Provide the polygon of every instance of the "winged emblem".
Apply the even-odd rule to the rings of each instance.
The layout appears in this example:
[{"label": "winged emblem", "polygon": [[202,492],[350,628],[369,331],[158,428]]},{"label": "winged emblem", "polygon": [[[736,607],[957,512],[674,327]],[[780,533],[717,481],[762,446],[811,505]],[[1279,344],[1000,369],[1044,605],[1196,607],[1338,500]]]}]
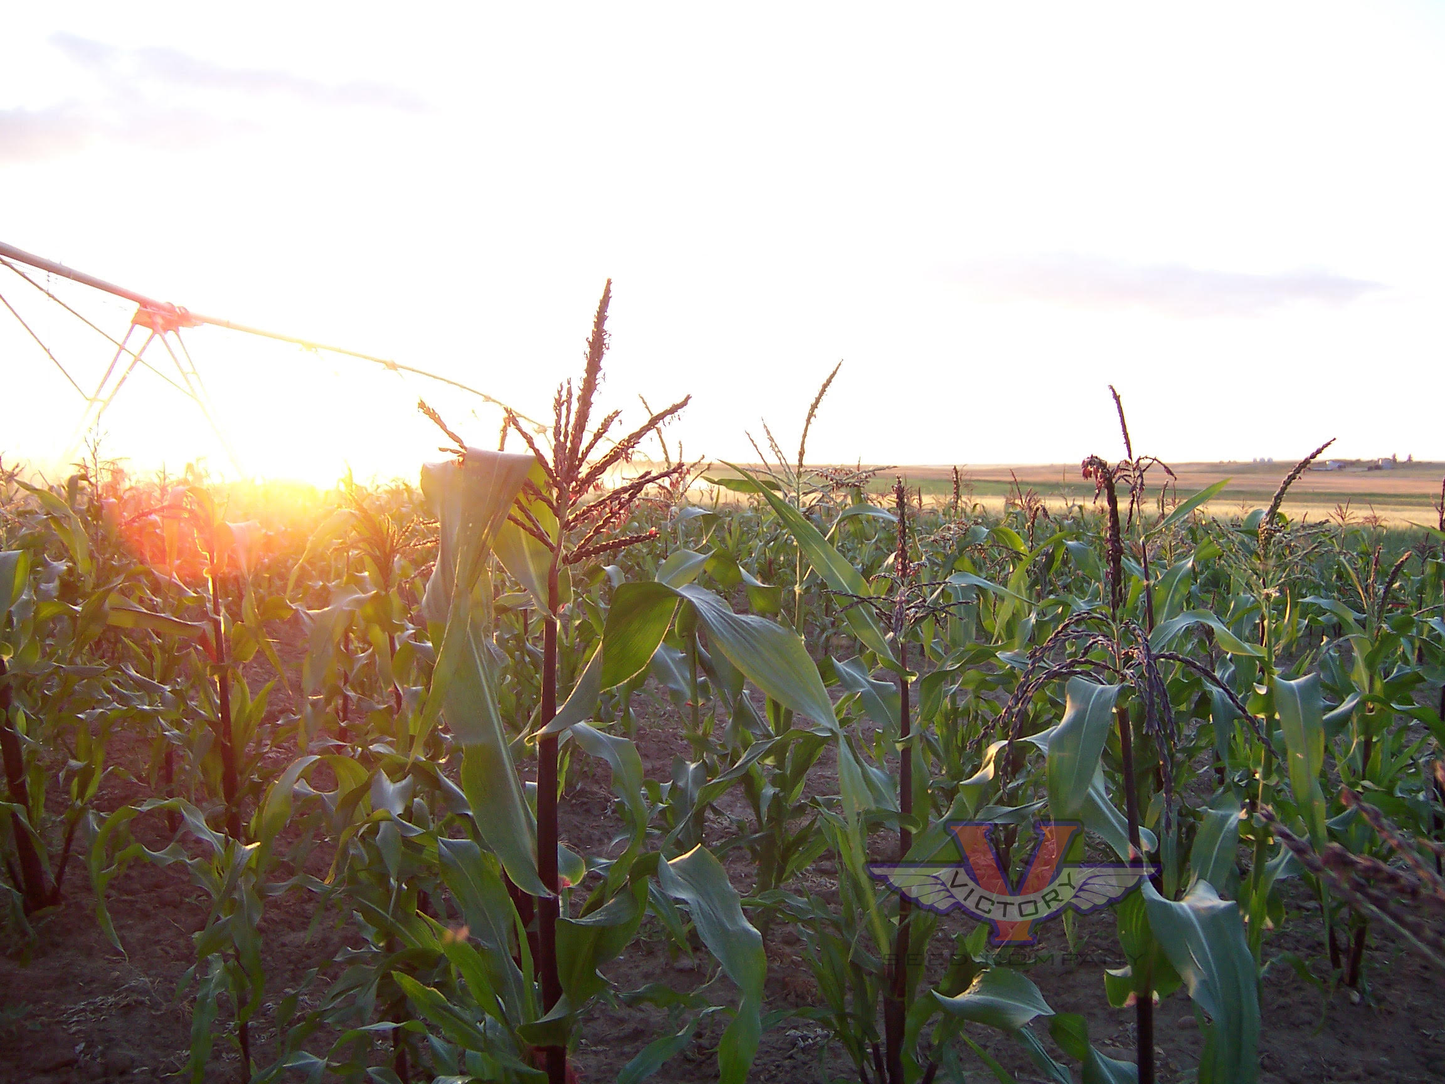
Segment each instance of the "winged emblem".
[{"label": "winged emblem", "polygon": [[1083,826],[1070,822],[1054,822],[1036,826],[1036,845],[1026,868],[1016,884],[1010,881],[989,838],[993,825],[985,822],[956,822],[949,825],[961,849],[963,862],[952,864],[923,863],[869,864],[870,874],[921,907],[941,915],[958,910],[991,925],[993,943],[1027,944],[1036,941],[1035,924],[1057,916],[1069,907],[1084,915],[1116,902],[1158,869],[1157,864],[1066,864],[1062,860],[1074,836]]}]

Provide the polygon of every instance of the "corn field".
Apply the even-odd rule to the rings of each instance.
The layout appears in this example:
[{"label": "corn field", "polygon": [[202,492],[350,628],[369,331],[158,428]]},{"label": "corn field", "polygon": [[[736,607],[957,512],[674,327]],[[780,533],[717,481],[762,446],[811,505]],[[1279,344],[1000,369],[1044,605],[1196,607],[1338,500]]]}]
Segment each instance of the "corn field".
[{"label": "corn field", "polygon": [[[460,434],[428,406],[443,448],[414,485],[337,487],[325,505],[270,515],[201,476],[135,480],[96,455],[59,485],[0,476],[0,699],[4,773],[0,885],[5,945],[22,983],[0,996],[0,1038],[19,1058],[38,1033],[25,1027],[24,958],[42,953],[61,915],[83,908],[120,960],[128,950],[114,888],[144,869],[164,871],[200,909],[180,987],[162,992],[190,1035],[171,1079],[356,1082],[773,1079],[758,1050],[791,1035],[794,1079],[882,1084],[985,1080],[1245,1082],[1293,1077],[1261,1066],[1266,980],[1370,1002],[1376,979],[1403,957],[1445,966],[1445,696],[1444,521],[1411,528],[1290,520],[1279,509],[1298,466],[1269,507],[1224,519],[1200,511],[1216,490],[1179,494],[1166,465],[1132,448],[1125,420],[1078,451],[1099,498],[1059,508],[1020,490],[999,515],[954,494],[927,504],[886,473],[808,466],[806,437],[828,385],[808,409],[796,455],[766,431],[753,467],[687,461],[664,428],[688,403],[651,410],[632,431],[593,410],[606,346],[604,293],[579,383],[559,387],[548,428],[509,415],[502,434]],[[1106,907],[1066,909],[1027,949],[999,942],[996,926],[899,896],[872,867],[958,863],[958,824],[985,824],[1006,886],[1027,877],[1039,823],[1079,824],[1060,859],[1137,868],[1138,888]],[[1086,981],[1054,992],[1042,947],[1076,956]],[[278,975],[276,931],[282,915],[302,915]],[[1185,1055],[1160,1062],[1155,1048],[1178,1049],[1178,1004],[1191,1018]],[[1103,1043],[1099,1020],[1115,1020],[1128,1041]],[[639,953],[667,963],[633,983]],[[782,960],[794,987],[769,985]]]}]

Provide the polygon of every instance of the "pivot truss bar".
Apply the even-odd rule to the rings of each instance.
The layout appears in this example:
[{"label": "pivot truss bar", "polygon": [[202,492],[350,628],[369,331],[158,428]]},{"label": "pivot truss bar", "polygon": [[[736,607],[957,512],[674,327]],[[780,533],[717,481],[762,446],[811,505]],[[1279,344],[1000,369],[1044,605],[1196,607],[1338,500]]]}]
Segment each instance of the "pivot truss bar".
[{"label": "pivot truss bar", "polygon": [[297,345],[312,351],[323,351],[376,364],[394,372],[404,372],[454,387],[500,407],[541,430],[540,423],[512,409],[505,403],[471,386],[426,370],[402,364],[390,359],[242,324],[228,320],[192,312],[183,307],[159,301],[140,293],[0,242],[0,258],[11,260],[57,275],[135,303],[139,307],[131,326],[141,326],[160,333],[186,327],[208,325]]}]

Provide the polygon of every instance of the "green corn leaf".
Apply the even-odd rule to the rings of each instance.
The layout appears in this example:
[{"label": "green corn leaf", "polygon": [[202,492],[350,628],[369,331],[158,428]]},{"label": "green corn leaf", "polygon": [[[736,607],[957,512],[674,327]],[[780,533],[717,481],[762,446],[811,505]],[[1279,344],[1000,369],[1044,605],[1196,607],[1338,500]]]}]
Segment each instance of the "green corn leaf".
[{"label": "green corn leaf", "polygon": [[1235,857],[1239,841],[1241,808],[1237,798],[1231,793],[1225,792],[1216,796],[1204,812],[1191,852],[1190,865],[1193,876],[1212,885],[1219,894],[1233,897],[1237,893],[1239,878]]},{"label": "green corn leaf", "polygon": [[1209,1017],[1205,1055],[1199,1070],[1200,1084],[1253,1084],[1258,1078],[1260,1018],[1256,964],[1248,946],[1238,904],[1221,900],[1210,883],[1199,880],[1181,902],[1173,902],[1159,895],[1148,882],[1141,885],[1148,921],[1154,935],[1194,1001]]},{"label": "green corn leaf", "polygon": [[1105,573],[1094,548],[1086,541],[1065,541],[1065,548],[1078,570],[1097,583],[1105,579]]},{"label": "green corn leaf", "polygon": [[706,631],[712,644],[724,654],[731,663],[768,696],[835,733],[838,729],[835,713],[816,666],[797,634],[778,624],[756,616],[734,614],[724,601],[713,593],[694,585],[679,589],[678,594],[692,605],[699,623]]},{"label": "green corn leaf", "polygon": [[801,639],[786,627],[757,616],[735,614],[721,597],[694,584],[675,588],[653,581],[624,584],[617,589],[604,629],[599,673],[594,687],[591,672],[597,661],[595,654],[561,712],[562,722],[555,720],[542,733],[555,733],[590,717],[599,692],[632,679],[649,665],[665,637],[680,602],[689,606],[698,623],[727,661],[773,699],[836,734],[836,715],[821,678]]},{"label": "green corn leaf", "polygon": [[1319,777],[1323,765],[1325,738],[1319,673],[1315,673],[1293,681],[1277,677],[1274,681],[1275,703],[1284,737],[1291,790],[1298,805],[1305,815],[1312,843],[1318,851],[1326,845],[1326,804]]},{"label": "green corn leaf", "polygon": [[[738,467],[727,464],[754,484],[795,540],[811,566],[832,590],[858,596],[870,595],[870,589],[860,572],[834,549],[812,523],[795,508],[769,490],[762,487],[752,475]],[[852,606],[845,611],[845,618],[857,638],[887,665],[897,669],[898,662],[883,630],[870,609],[865,606]]]},{"label": "green corn leaf", "polygon": [[858,517],[865,517],[878,519],[888,523],[896,523],[896,515],[892,512],[871,504],[863,503],[848,506],[841,511],[834,522],[834,527],[848,519]]},{"label": "green corn leaf", "polygon": [[1157,625],[1150,637],[1150,647],[1155,651],[1167,650],[1186,629],[1196,626],[1206,626],[1212,630],[1220,648],[1228,653],[1262,657],[1264,651],[1260,647],[1247,643],[1240,639],[1221,621],[1212,613],[1206,610],[1193,610],[1181,614]]},{"label": "green corn leaf", "polygon": [[624,1066],[617,1079],[617,1084],[637,1084],[653,1075],[670,1059],[683,1051],[691,1041],[701,1020],[716,1010],[708,1009],[691,1020],[678,1032],[666,1035],[654,1040],[645,1047]]},{"label": "green corn leaf", "polygon": [[1136,1084],[1138,1077],[1137,1066],[1131,1063],[1110,1058],[1099,1053],[1089,1041],[1086,1020],[1081,1014],[1059,1013],[1049,1020],[1049,1033],[1064,1052],[1083,1064],[1083,1084]]},{"label": "green corn leaf", "polygon": [[468,591],[474,585],[501,526],[507,521],[512,506],[535,463],[534,457],[469,449],[462,463],[452,460],[422,466],[421,489],[439,525],[439,549],[435,569],[424,594],[423,610],[428,620],[442,622],[447,617],[447,604],[459,576]]},{"label": "green corn leaf", "polygon": [[[1096,764],[1095,771],[1088,790],[1075,816],[1091,831],[1100,836],[1125,861],[1130,861],[1131,844],[1129,840],[1126,819],[1109,798],[1102,762]],[[1035,734],[1024,736],[1023,740],[1041,749],[1047,756],[1058,726]],[[1139,830],[1141,845],[1146,853],[1157,852],[1159,842],[1152,832],[1141,826]],[[1067,819],[1055,812],[1055,819]]]},{"label": "green corn leaf", "polygon": [[723,1034],[719,1047],[720,1084],[741,1084],[745,1081],[761,1036],[761,1010],[766,972],[766,958],[760,934],[745,918],[737,891],[732,886],[724,868],[711,853],[699,846],[676,859],[658,862],[658,884],[667,895],[687,906],[697,933],[742,994],[736,1015]]},{"label": "green corn leaf", "polygon": [[629,860],[641,847],[646,837],[648,817],[644,786],[644,768],[636,745],[628,739],[604,733],[580,722],[572,728],[572,739],[589,755],[606,761],[611,769],[612,789],[626,807],[632,821],[633,837],[625,856],[613,861],[608,870],[608,879],[614,888],[627,871]]},{"label": "green corn leaf", "polygon": [[471,1018],[469,1013],[455,1006],[435,988],[427,986],[401,971],[392,971],[392,977],[421,1016],[436,1027],[450,1041],[467,1050],[486,1051],[490,1046],[485,1033]]},{"label": "green corn leaf", "polygon": [[552,720],[545,726],[533,733],[528,739],[535,743],[540,737],[559,734],[592,718],[596,710],[599,697],[603,687],[601,681],[603,662],[602,644],[599,644],[579,676],[572,692]]},{"label": "green corn leaf", "polygon": [[782,591],[781,587],[764,584],[739,565],[735,558],[725,550],[716,550],[709,555],[705,569],[721,588],[728,590],[741,585],[747,597],[749,610],[759,614],[775,614],[781,611]]},{"label": "green corn leaf", "polygon": [[1075,675],[1066,684],[1066,706],[1063,721],[1052,731],[1047,750],[1047,784],[1051,813],[1056,820],[1077,819],[1082,814],[1099,765],[1101,756],[1114,722],[1114,708],[1120,686],[1103,685]]},{"label": "green corn leaf", "polygon": [[[547,586],[553,551],[509,518],[499,526],[493,543],[494,551],[503,566],[531,598],[539,613],[546,613],[549,608]],[[526,508],[549,538],[556,538],[556,518],[545,504],[524,493],[517,498],[517,506]],[[526,477],[541,491],[546,492],[547,484],[544,469],[534,459]]]},{"label": "green corn leaf", "polygon": [[830,660],[839,685],[845,692],[857,694],[866,714],[879,728],[897,730],[899,720],[901,699],[897,686],[891,682],[873,680],[858,658],[842,661]]},{"label": "green corn leaf", "polygon": [[[948,577],[947,582],[963,586],[972,586],[1033,606],[1033,600],[1018,592],[970,572],[955,572]],[[1025,563],[1022,570],[1026,573],[1031,563]]]},{"label": "green corn leaf", "polygon": [[710,477],[703,479],[708,483],[733,492],[750,493],[759,493],[771,491],[781,491],[783,485],[771,479],[758,479],[743,470],[744,478]]},{"label": "green corn leaf", "polygon": [[105,608],[107,624],[116,627],[145,629],[163,634],[192,638],[200,638],[208,634],[208,629],[204,623],[187,621],[148,611],[128,600],[112,595],[107,599]]},{"label": "green corn leaf", "polygon": [[657,581],[675,588],[691,583],[700,575],[709,562],[710,555],[683,549],[679,549],[670,554],[659,566],[654,577]]},{"label": "green corn leaf", "polygon": [[597,969],[616,957],[632,941],[646,911],[648,880],[640,877],[620,891],[602,907],[579,919],[560,918],[557,927],[557,954],[560,982],[570,1004],[580,1007],[607,988],[608,984]]},{"label": "green corn leaf", "polygon": [[484,953],[479,951],[467,939],[458,937],[455,931],[426,914],[420,916],[428,926],[437,946],[459,972],[473,1001],[488,1015],[506,1021],[506,1016],[499,1012],[500,1002],[496,992],[492,986]]},{"label": "green corn leaf", "polygon": [[600,688],[611,688],[630,679],[647,668],[667,632],[678,604],[678,591],[664,583],[650,581],[624,584],[616,590],[604,627]]},{"label": "green corn leaf", "polygon": [[350,508],[342,508],[335,511],[312,532],[301,555],[296,562],[288,578],[286,592],[288,597],[293,593],[296,582],[307,561],[318,551],[349,529],[356,521],[356,513]]},{"label": "green corn leaf", "polygon": [[1075,1084],[1068,1068],[1054,1059],[1031,1029],[1025,1026],[1013,1032],[1013,1037],[1023,1046],[1040,1070],[1055,1084]]},{"label": "green corn leaf", "polygon": [[512,951],[515,927],[515,911],[494,858],[483,853],[476,843],[470,840],[441,838],[437,841],[443,881],[460,907],[470,935],[481,944],[490,987],[496,992],[509,1016],[515,1022],[534,1015],[535,1007],[530,1004],[530,987],[513,958]]},{"label": "green corn leaf", "polygon": [[28,554],[22,550],[0,551],[0,619],[3,619],[15,602],[23,593],[28,580],[30,564]]},{"label": "green corn leaf", "polygon": [[1319,607],[1338,619],[1343,633],[1362,633],[1365,620],[1364,615],[1357,613],[1339,600],[1311,595],[1300,600],[1301,604],[1307,604]]},{"label": "green corn leaf", "polygon": [[256,818],[255,838],[268,844],[282,830],[290,817],[294,792],[301,773],[320,758],[314,755],[303,757],[292,763],[268,790]]},{"label": "green corn leaf", "polygon": [[1191,556],[1175,563],[1157,577],[1154,593],[1156,614],[1159,621],[1173,619],[1187,602],[1189,585],[1195,562],[1195,557]]},{"label": "green corn leaf", "polygon": [[73,509],[60,497],[46,489],[29,484],[17,478],[15,483],[33,495],[40,503],[57,535],[65,545],[75,563],[76,570],[84,576],[91,572],[91,557],[88,537],[83,524]]},{"label": "green corn leaf", "polygon": [[945,1011],[965,1020],[1012,1032],[1024,1027],[1037,1016],[1053,1016],[1053,1011],[1044,1000],[1037,987],[1021,973],[1005,967],[996,967],[979,973],[965,991],[951,998],[935,991],[933,995]]},{"label": "green corn leaf", "polygon": [[1150,529],[1147,534],[1152,535],[1163,531],[1185,519],[1195,510],[1221,493],[1232,479],[1225,478],[1196,493],[1177,506],[1159,523]]},{"label": "green corn leaf", "polygon": [[432,678],[432,685],[412,740],[415,751],[439,714],[463,746],[462,782],[479,835],[497,855],[514,884],[533,895],[548,895],[535,869],[536,826],[510,751],[509,739],[498,707],[496,666],[487,630],[490,584],[483,568],[488,548],[535,462],[534,457],[469,450],[464,460],[427,465],[422,472],[422,490],[439,522],[439,555],[423,598],[422,613],[445,629]]}]

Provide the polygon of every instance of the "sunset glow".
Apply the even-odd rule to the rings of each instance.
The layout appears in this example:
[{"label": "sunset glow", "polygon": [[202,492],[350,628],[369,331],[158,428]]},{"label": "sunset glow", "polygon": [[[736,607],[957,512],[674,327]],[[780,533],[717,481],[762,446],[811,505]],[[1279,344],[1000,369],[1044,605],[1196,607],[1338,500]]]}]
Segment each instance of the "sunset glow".
[{"label": "sunset glow", "polygon": [[[1063,461],[1111,433],[1110,381],[1128,396],[1141,439],[1168,459],[1290,458],[1337,434],[1342,455],[1445,457],[1435,406],[1445,335],[1439,316],[1442,163],[1430,139],[1444,95],[1439,6],[1298,4],[1178,10],[920,6],[882,20],[859,8],[565,7],[548,11],[446,9],[401,21],[353,8],[249,8],[245,22],[157,4],[149,17],[102,5],[11,12],[7,66],[0,78],[0,239],[204,313],[361,350],[447,375],[538,415],[576,362],[602,281],[614,278],[612,385],[661,400],[696,397],[672,432],[691,454],[748,459],[763,417],[792,440],[818,381],[841,357],[845,364],[810,439],[818,460],[955,463]],[[210,327],[184,334],[241,464],[235,467],[197,409],[155,374],[139,368],[104,417],[105,448],[141,469],[204,458],[213,472],[333,482],[349,463],[360,477],[411,475],[436,444],[413,404],[422,394],[480,446],[496,446],[497,409],[413,376]],[[45,410],[7,410],[4,454],[46,464],[67,447],[84,402],[8,312],[0,312],[6,403],[45,403]],[[0,267],[0,290],[89,394],[115,351],[103,338]],[[40,282],[117,338],[135,307],[41,275]],[[1244,386],[1270,425],[1228,406]],[[641,412],[623,392],[610,405]]]}]

